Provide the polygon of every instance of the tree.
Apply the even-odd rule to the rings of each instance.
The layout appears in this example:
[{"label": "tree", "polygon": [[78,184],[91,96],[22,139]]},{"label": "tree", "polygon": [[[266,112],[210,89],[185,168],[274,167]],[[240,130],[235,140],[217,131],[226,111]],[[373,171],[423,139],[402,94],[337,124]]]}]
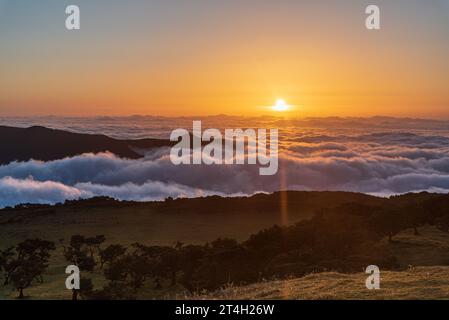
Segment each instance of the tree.
[{"label": "tree", "polygon": [[13,258],[15,254],[15,247],[10,247],[0,252],[0,271],[2,271],[4,275],[4,285],[8,285],[11,273],[17,268],[17,262],[13,262]]},{"label": "tree", "polygon": [[5,274],[5,284],[11,283],[19,293],[18,298],[24,298],[23,290],[27,288],[32,284],[33,280],[39,280],[42,284],[43,280],[42,276],[48,266],[48,260],[50,257],[50,251],[55,250],[55,247],[53,242],[38,239],[28,239],[13,247],[11,247],[2,252],[0,260],[2,266],[1,268]]},{"label": "tree", "polygon": [[184,287],[192,293],[198,288],[195,282],[195,272],[201,264],[202,259],[207,254],[207,249],[205,246],[193,245],[186,245],[181,248],[180,253],[180,269],[181,273],[180,282]]},{"label": "tree", "polygon": [[81,278],[80,281],[80,288],[78,291],[80,292],[78,292],[81,297],[86,300],[91,298],[94,297],[95,297],[95,293],[93,289],[93,287],[92,280],[87,278]]},{"label": "tree", "polygon": [[101,244],[105,241],[105,236],[103,235],[96,235],[98,236],[85,238],[84,242],[85,244],[88,248],[90,253],[90,256],[93,260],[94,259],[94,255],[96,251],[99,255],[101,249],[100,248]]},{"label": "tree", "polygon": [[124,255],[127,249],[123,246],[119,244],[112,244],[114,245],[110,245],[104,249],[100,249],[99,253],[100,259],[100,267],[103,268],[104,264],[107,263],[112,263],[117,260],[120,256]]},{"label": "tree", "polygon": [[55,245],[53,242],[44,240],[36,239],[28,239],[18,244],[17,250],[20,256],[29,257],[36,255],[36,262],[34,266],[37,270],[36,269],[37,274],[36,278],[42,283],[43,283],[42,275],[48,266],[48,260],[50,257],[50,251],[55,250]]},{"label": "tree", "polygon": [[130,257],[128,254],[117,259],[112,262],[106,267],[104,271],[104,275],[106,279],[113,283],[120,282],[124,282],[127,280],[129,273],[129,269]]},{"label": "tree", "polygon": [[23,290],[29,287],[34,279],[40,275],[39,270],[41,266],[36,256],[34,256],[22,260],[10,275],[10,280],[12,284],[16,289],[19,293],[18,299],[23,299],[24,297]]},{"label": "tree", "polygon": [[144,254],[139,254],[133,253],[123,255],[112,261],[107,265],[104,271],[104,276],[110,282],[100,291],[96,294],[103,299],[134,299],[137,288],[138,290],[144,283],[147,276],[151,275],[152,267],[149,263],[149,258]]},{"label": "tree", "polygon": [[[69,246],[63,246],[65,259],[72,264],[77,266],[81,271],[85,271],[90,272],[94,270],[96,263],[91,251],[92,241],[85,238],[84,236],[78,235],[72,235]],[[81,289],[72,289],[72,300],[77,300]],[[80,285],[84,282],[85,283],[90,283],[88,279],[83,279],[82,277]]]},{"label": "tree", "polygon": [[386,209],[378,212],[372,215],[370,219],[370,229],[374,230],[378,234],[384,236],[388,236],[388,240],[390,243],[393,242],[393,236],[397,234],[408,226],[407,222],[404,220],[403,216],[399,210],[395,209]]},{"label": "tree", "polygon": [[417,204],[413,204],[415,205],[410,205],[405,207],[401,212],[404,223],[407,227],[412,227],[414,230],[414,235],[416,236],[420,235],[418,229],[419,226],[421,226],[426,223],[426,221],[428,218],[425,211],[422,206],[423,205]]},{"label": "tree", "polygon": [[[169,274],[171,281],[171,286],[176,285],[177,281],[177,274],[180,269],[180,258],[179,249],[167,247],[166,249],[162,251],[160,255],[159,266],[158,270],[160,276],[162,273]],[[180,248],[182,247],[177,247]]]}]

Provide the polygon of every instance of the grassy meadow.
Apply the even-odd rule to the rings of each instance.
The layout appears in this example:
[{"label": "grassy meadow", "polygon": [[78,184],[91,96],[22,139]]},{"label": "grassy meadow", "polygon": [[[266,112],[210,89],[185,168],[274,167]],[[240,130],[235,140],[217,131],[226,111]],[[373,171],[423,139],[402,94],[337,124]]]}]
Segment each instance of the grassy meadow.
[{"label": "grassy meadow", "polygon": [[[290,192],[285,195],[289,199],[287,207],[282,207],[280,194],[267,195],[263,194],[247,198],[221,198],[217,197],[175,200],[147,203],[120,203],[109,200],[90,200],[70,202],[65,205],[2,210],[0,214],[0,250],[26,239],[37,238],[54,241],[57,248],[52,255],[42,283],[35,283],[24,291],[27,299],[71,299],[71,292],[65,289],[65,267],[69,264],[64,260],[61,238],[66,244],[73,234],[88,236],[103,235],[107,238],[103,246],[116,243],[126,245],[138,242],[147,245],[173,246],[179,241],[188,244],[204,244],[220,237],[244,241],[252,234],[276,224],[282,224],[281,214],[287,212],[289,224],[308,219],[317,211],[354,201],[371,205],[385,204],[386,199],[357,194],[335,192],[312,193],[302,192]],[[140,289],[139,299],[207,298],[222,299],[367,299],[449,298],[449,266],[449,233],[428,225],[419,227],[419,235],[415,235],[412,229],[404,230],[395,235],[392,242],[386,238],[378,242],[376,246],[386,248],[396,256],[401,270],[381,272],[381,290],[371,292],[364,287],[366,276],[363,272],[346,274],[335,272],[312,273],[303,277],[286,280],[265,281],[245,286],[235,286],[231,283],[216,291],[191,295],[180,285],[164,285],[156,291],[151,281]],[[10,285],[0,287],[0,299],[14,299],[18,294]],[[96,287],[102,287],[105,281],[98,266],[89,276]],[[400,203],[405,199],[396,198],[395,203]]]}]

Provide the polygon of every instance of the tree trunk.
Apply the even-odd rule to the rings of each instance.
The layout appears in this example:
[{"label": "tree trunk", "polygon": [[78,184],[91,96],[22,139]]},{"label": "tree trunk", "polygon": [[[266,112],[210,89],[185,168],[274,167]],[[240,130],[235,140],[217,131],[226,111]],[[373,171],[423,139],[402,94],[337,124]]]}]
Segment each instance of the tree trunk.
[{"label": "tree trunk", "polygon": [[155,286],[154,289],[158,290],[162,288],[159,278],[156,278],[154,281]]},{"label": "tree trunk", "polygon": [[77,301],[78,299],[77,300],[78,295],[78,291],[76,289],[72,289],[72,301]]},{"label": "tree trunk", "polygon": [[23,289],[24,288],[20,288],[19,290],[19,294],[18,299],[23,299],[24,298]]},{"label": "tree trunk", "polygon": [[414,230],[414,235],[417,236],[421,234],[419,233],[417,228],[415,225]]},{"label": "tree trunk", "polygon": [[392,233],[389,233],[389,242],[393,242],[392,237]]}]

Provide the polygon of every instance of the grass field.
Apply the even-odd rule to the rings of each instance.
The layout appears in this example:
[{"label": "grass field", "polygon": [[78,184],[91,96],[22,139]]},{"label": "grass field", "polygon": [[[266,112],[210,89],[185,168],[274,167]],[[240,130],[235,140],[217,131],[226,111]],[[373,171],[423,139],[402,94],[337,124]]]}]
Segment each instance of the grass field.
[{"label": "grass field", "polygon": [[[0,211],[0,249],[29,238],[38,238],[55,241],[57,249],[53,254],[42,284],[35,283],[24,291],[28,299],[70,299],[72,293],[65,289],[65,269],[68,263],[64,260],[59,238],[67,242],[74,233],[89,236],[101,234],[106,236],[106,244],[117,243],[128,245],[135,242],[151,245],[173,245],[177,240],[186,243],[202,244],[220,237],[230,237],[242,241],[247,239],[250,234],[282,222],[280,200],[274,195],[261,195],[251,198],[224,199],[218,198],[181,200],[154,203],[114,204],[96,204],[88,203],[47,208]],[[365,273],[347,274],[331,273],[311,274],[303,278],[259,283],[245,287],[233,287],[193,298],[240,299],[251,298],[284,299],[345,299],[350,298],[365,299],[440,298],[448,297],[449,283],[449,234],[430,226],[419,227],[420,236],[413,235],[413,230],[406,230],[395,236],[391,244],[386,238],[376,245],[385,246],[396,256],[403,271],[396,272],[382,271],[381,291],[370,291],[365,288]],[[371,203],[385,200],[364,195],[335,193],[300,193],[289,193],[288,222],[293,223],[309,217],[317,210],[353,200]],[[138,297],[146,299],[187,298],[182,288],[165,285],[163,290],[155,290],[149,282]],[[0,286],[0,299],[14,299],[17,294],[10,286]],[[86,277],[92,278],[96,288],[101,288],[104,280],[99,269]]]},{"label": "grass field", "polygon": [[395,236],[394,242],[390,243],[385,238],[380,245],[389,246],[404,270],[400,271],[382,271],[381,265],[381,290],[368,290],[365,285],[365,281],[368,275],[363,272],[352,274],[346,274],[331,272],[311,274],[301,278],[275,281],[268,281],[240,287],[229,286],[215,292],[191,297],[195,299],[327,299],[449,299],[449,234],[440,231],[434,227],[427,226],[420,228],[420,236],[415,236],[412,229],[407,230]]},{"label": "grass field", "polygon": [[[413,236],[413,230],[407,230],[397,235],[394,242],[389,244],[386,239],[380,244],[387,246],[398,256],[400,264],[404,270],[395,272],[389,271],[381,272],[381,290],[366,290],[365,281],[367,275],[362,272],[354,274],[344,274],[331,272],[311,274],[304,277],[295,279],[263,282],[247,286],[237,287],[230,285],[223,289],[215,292],[192,296],[183,293],[182,288],[165,286],[163,290],[154,290],[150,284],[144,288],[142,298],[149,299],[187,298],[192,299],[337,299],[442,299],[449,298],[449,265],[449,243],[449,234],[440,231],[433,227],[422,227],[419,236]],[[63,259],[61,248],[53,254],[48,271],[42,284],[36,284],[25,291],[29,299],[70,299],[71,294],[64,286],[66,276],[64,272],[67,263]],[[10,286],[0,286],[0,298],[7,299],[15,298],[17,294]],[[94,281],[95,287],[101,287],[103,281],[99,270],[89,275]]]},{"label": "grass field", "polygon": [[398,272],[381,271],[381,281],[379,290],[368,290],[365,285],[367,274],[362,273],[352,274],[344,274],[331,272],[311,274],[301,278],[276,281],[269,281],[241,287],[228,287],[210,294],[200,295],[192,298],[197,299],[288,299],[292,300],[343,299],[418,299],[449,299],[449,267],[437,266],[433,267],[412,267],[407,270]]}]

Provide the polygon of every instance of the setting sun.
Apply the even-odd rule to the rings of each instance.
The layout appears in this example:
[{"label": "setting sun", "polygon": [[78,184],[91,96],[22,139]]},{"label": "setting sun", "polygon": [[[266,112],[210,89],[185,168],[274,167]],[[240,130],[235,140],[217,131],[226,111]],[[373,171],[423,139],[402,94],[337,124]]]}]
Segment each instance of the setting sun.
[{"label": "setting sun", "polygon": [[289,110],[290,108],[283,99],[279,99],[275,102],[277,103],[272,107],[274,111],[276,111],[280,112]]}]

